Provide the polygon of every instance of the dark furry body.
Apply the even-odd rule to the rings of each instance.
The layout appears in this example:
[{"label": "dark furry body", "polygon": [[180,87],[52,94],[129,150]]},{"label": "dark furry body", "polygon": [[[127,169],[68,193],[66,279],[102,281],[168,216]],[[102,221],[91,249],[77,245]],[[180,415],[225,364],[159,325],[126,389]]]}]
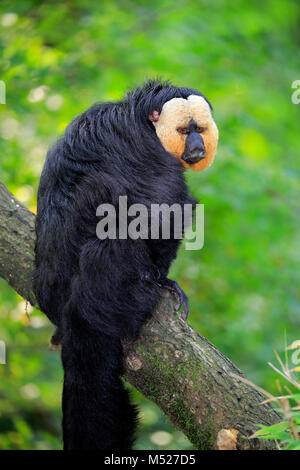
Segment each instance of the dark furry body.
[{"label": "dark furry body", "polygon": [[49,152],[41,177],[38,196],[35,290],[40,308],[62,332],[62,360],[65,374],[63,396],[63,429],[65,449],[85,449],[124,450],[132,447],[136,424],[136,408],[130,404],[128,394],[122,383],[123,359],[121,341],[126,338],[134,338],[145,320],[150,317],[161,290],[155,282],[158,267],[163,279],[167,276],[169,267],[176,255],[180,240],[108,240],[99,240],[96,235],[96,209],[102,203],[110,203],[117,206],[119,196],[128,196],[128,204],[141,203],[149,207],[152,203],[183,204],[192,202],[184,180],[182,164],[163,148],[147,115],[154,110],[160,111],[165,102],[175,97],[187,98],[191,94],[201,94],[194,90],[154,82],[150,82],[130,93],[119,103],[96,104],[71,122],[64,135]]}]

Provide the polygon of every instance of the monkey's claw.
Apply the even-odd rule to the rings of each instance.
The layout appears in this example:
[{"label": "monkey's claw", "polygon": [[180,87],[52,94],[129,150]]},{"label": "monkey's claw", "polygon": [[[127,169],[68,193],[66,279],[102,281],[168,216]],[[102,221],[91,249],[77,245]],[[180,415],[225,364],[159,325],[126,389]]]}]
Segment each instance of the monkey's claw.
[{"label": "monkey's claw", "polygon": [[181,317],[185,320],[186,320],[189,314],[189,302],[188,298],[184,292],[180,287],[176,281],[166,278],[162,285],[162,287],[167,289],[174,293],[177,297],[178,298],[178,302],[175,306],[175,310],[178,312],[183,305],[183,310],[181,313]]}]

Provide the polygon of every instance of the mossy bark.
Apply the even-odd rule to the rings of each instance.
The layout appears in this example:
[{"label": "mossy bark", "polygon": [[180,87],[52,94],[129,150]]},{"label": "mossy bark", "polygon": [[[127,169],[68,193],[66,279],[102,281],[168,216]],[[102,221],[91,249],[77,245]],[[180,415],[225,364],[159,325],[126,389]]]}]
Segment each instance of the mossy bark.
[{"label": "mossy bark", "polygon": [[[124,345],[126,356],[126,378],[131,384],[156,403],[176,426],[181,429],[194,445],[195,449],[238,449],[242,450],[255,449],[276,449],[276,442],[247,438],[255,431],[257,423],[272,424],[280,420],[280,415],[269,405],[261,405],[264,397],[250,386],[238,380],[235,376],[243,376],[242,372],[210,342],[196,332],[174,312],[174,299],[169,293],[164,291],[152,318],[143,328],[137,341]],[[0,183],[0,275],[22,296],[33,304],[35,303],[32,285],[32,273],[34,265],[34,214],[27,209]]]},{"label": "mossy bark", "polygon": [[250,386],[240,381],[232,375],[244,377],[241,371],[210,342],[191,328],[174,310],[174,298],[166,291],[162,297],[152,319],[145,325],[137,342],[125,345],[126,357],[126,376],[130,383],[158,405],[174,424],[183,431],[197,449],[206,450],[222,447],[222,430],[231,430],[231,443],[235,449],[267,449],[274,448],[274,442],[247,438],[255,431],[257,423],[273,424],[281,418],[269,404],[261,405],[264,397]]},{"label": "mossy bark", "polygon": [[35,298],[32,287],[32,274],[34,262],[35,225],[35,216],[13,196],[0,181],[0,277],[4,278],[10,285],[14,289],[23,297],[28,300],[33,304],[35,303]]}]

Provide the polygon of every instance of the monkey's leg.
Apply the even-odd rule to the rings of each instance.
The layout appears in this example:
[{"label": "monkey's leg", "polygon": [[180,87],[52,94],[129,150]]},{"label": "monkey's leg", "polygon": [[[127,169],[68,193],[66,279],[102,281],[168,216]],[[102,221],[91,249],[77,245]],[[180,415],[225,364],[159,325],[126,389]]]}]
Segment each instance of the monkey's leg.
[{"label": "monkey's leg", "polygon": [[91,237],[81,249],[78,274],[74,275],[71,285],[71,295],[63,313],[62,357],[64,370],[63,413],[63,424],[64,446],[65,450],[84,450],[123,451],[131,449],[137,424],[137,411],[130,401],[128,392],[121,379],[124,359],[121,343],[124,339],[135,338],[144,322],[151,316],[159,296],[159,287],[150,283],[144,283],[139,276],[142,271],[151,272],[152,263],[147,246],[143,240],[101,240]]}]

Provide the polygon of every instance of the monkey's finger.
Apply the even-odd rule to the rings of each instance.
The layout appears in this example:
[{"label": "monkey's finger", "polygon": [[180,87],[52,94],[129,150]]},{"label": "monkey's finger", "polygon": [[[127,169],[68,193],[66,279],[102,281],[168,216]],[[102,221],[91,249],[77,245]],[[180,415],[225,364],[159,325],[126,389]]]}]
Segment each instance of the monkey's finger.
[{"label": "monkey's finger", "polygon": [[183,303],[184,308],[181,314],[181,318],[186,321],[189,314],[189,301],[187,296],[183,293],[184,294],[184,298]]},{"label": "monkey's finger", "polygon": [[163,285],[163,287],[173,293],[177,298],[177,302],[178,302],[174,307],[174,308],[177,312],[180,308],[183,302],[183,298],[181,290],[179,286],[178,285],[174,285],[176,284],[178,284],[173,281],[171,282],[175,284],[169,285]]},{"label": "monkey's finger", "polygon": [[167,281],[163,287],[169,290],[175,294],[177,296],[178,302],[174,307],[175,311],[179,311],[182,306],[183,306],[182,318],[186,320],[188,316],[189,312],[189,301],[187,296],[183,290],[181,288],[176,281],[171,280],[167,279]]}]

